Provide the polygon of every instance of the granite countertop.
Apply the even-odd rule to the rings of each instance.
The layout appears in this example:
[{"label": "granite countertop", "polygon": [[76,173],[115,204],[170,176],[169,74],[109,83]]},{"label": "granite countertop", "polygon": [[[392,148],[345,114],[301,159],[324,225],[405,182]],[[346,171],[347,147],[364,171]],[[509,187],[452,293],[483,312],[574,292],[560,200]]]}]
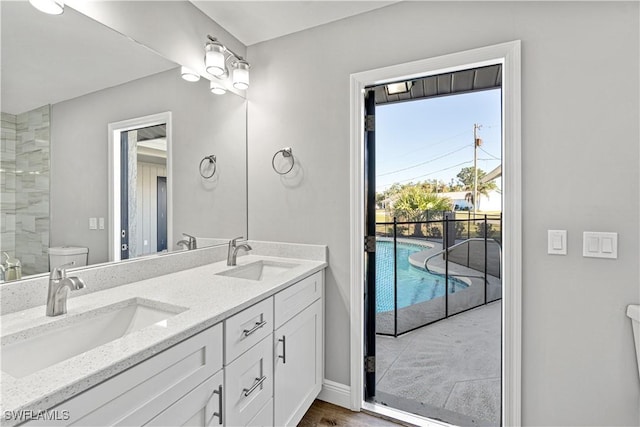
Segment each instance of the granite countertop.
[{"label": "granite countertop", "polygon": [[7,411],[39,411],[51,408],[60,403],[189,337],[276,293],[294,283],[326,267],[327,263],[322,261],[255,255],[238,256],[237,266],[245,265],[259,260],[267,260],[298,264],[277,277],[258,281],[223,276],[216,273],[233,268],[226,266],[226,260],[191,269],[136,282],[68,299],[68,314],[55,317],[46,317],[44,305],[1,316],[2,346],[49,328],[51,323],[65,321],[71,323],[85,312],[135,299],[151,306],[156,305],[160,308],[175,306],[186,309],[163,322],[162,326],[153,325],[131,333],[74,357],[21,378],[15,378],[4,372],[0,372],[1,410],[4,415]]}]

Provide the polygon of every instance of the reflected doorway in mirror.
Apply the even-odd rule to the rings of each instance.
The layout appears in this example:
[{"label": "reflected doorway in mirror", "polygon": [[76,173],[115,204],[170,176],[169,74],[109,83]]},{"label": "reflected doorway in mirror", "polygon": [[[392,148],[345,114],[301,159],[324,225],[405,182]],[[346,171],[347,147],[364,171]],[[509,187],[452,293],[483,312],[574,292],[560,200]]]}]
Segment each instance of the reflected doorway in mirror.
[{"label": "reflected doorway in mirror", "polygon": [[117,261],[166,251],[172,235],[171,124],[171,111],[109,124],[109,210],[110,214],[109,233],[109,261]]}]

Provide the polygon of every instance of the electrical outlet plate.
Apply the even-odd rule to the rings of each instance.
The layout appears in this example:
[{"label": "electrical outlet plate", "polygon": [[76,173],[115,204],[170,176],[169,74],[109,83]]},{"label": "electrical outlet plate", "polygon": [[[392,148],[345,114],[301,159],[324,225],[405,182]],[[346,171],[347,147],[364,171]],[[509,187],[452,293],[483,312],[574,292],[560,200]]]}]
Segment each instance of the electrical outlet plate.
[{"label": "electrical outlet plate", "polygon": [[567,255],[567,230],[548,230],[548,254],[561,255]]},{"label": "electrical outlet plate", "polygon": [[583,256],[585,257],[604,258],[617,259],[617,244],[618,234],[610,232],[583,232]]}]

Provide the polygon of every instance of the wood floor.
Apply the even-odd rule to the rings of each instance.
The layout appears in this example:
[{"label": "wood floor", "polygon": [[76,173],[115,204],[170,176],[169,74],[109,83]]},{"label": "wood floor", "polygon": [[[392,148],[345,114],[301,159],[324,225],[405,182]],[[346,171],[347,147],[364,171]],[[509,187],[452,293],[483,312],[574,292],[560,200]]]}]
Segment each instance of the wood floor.
[{"label": "wood floor", "polygon": [[344,408],[318,400],[315,401],[298,425],[298,427],[321,427],[328,426],[335,427],[368,426],[398,426],[399,424],[361,412],[354,412]]}]

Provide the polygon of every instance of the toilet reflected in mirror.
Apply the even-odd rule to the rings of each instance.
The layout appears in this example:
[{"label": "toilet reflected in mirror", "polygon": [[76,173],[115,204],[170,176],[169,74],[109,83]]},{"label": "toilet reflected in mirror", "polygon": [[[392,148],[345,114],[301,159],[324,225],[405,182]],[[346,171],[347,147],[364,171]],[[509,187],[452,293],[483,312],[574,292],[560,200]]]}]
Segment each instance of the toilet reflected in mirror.
[{"label": "toilet reflected in mirror", "polygon": [[50,271],[59,266],[73,262],[73,268],[77,267],[86,266],[88,257],[88,248],[75,246],[60,246],[58,247],[53,247],[49,248],[49,257]]}]

